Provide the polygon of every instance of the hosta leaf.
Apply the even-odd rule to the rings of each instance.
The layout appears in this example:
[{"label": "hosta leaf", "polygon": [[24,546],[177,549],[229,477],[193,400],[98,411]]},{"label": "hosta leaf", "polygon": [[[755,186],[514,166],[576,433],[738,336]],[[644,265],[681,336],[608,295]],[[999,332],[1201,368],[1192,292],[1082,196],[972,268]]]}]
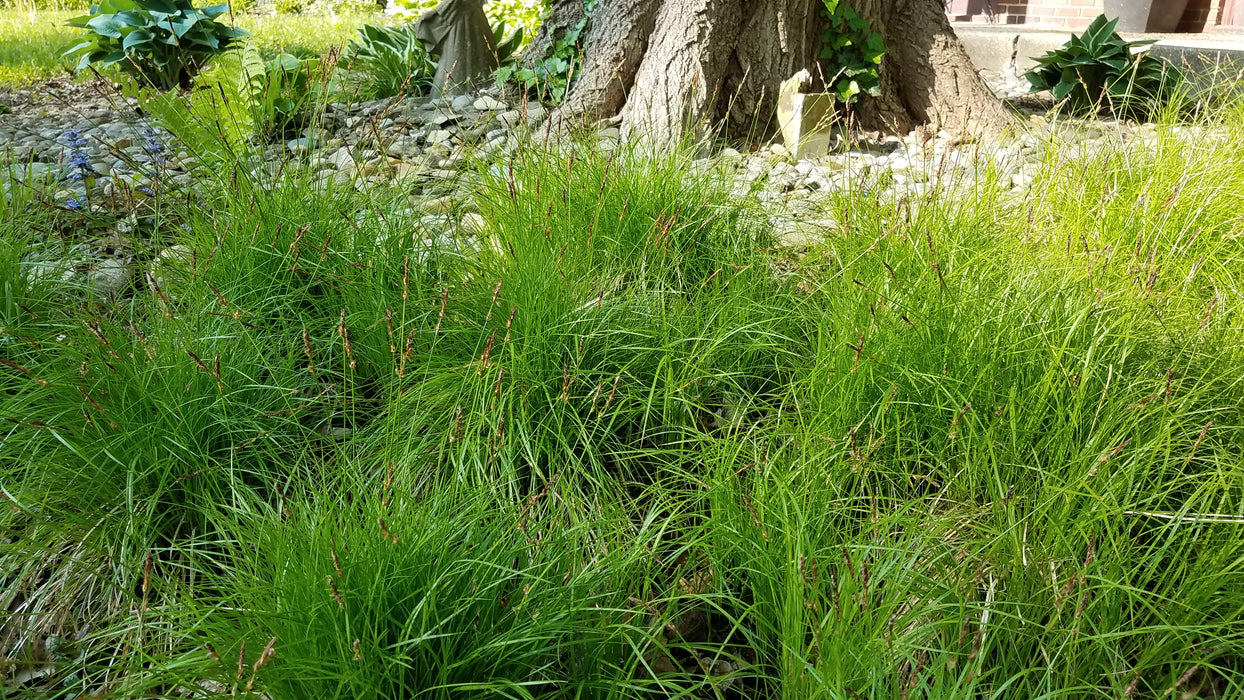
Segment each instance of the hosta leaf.
[{"label": "hosta leaf", "polygon": [[142,28],[147,28],[152,27],[155,23],[151,16],[140,11],[134,10],[125,10],[114,15],[120,20],[133,27]]},{"label": "hosta leaf", "polygon": [[154,13],[157,12],[169,15],[177,14],[180,11],[175,2],[168,0],[136,0],[134,3],[136,6]]},{"label": "hosta leaf", "polygon": [[171,28],[174,34],[179,37],[183,37],[192,30],[198,23],[198,18],[180,18],[182,19],[171,20],[164,25]]},{"label": "hosta leaf", "polygon": [[93,40],[86,40],[70,48],[63,52],[62,56],[69,56],[77,53],[85,49],[95,46],[96,42]]},{"label": "hosta leaf", "polygon": [[127,34],[122,44],[123,50],[128,51],[135,48],[150,45],[153,38],[151,32],[145,29],[137,29]]},{"label": "hosta leaf", "polygon": [[92,30],[101,35],[106,37],[119,39],[122,35],[121,28],[129,26],[114,15],[109,14],[107,15],[99,15],[90,19],[86,24]]}]

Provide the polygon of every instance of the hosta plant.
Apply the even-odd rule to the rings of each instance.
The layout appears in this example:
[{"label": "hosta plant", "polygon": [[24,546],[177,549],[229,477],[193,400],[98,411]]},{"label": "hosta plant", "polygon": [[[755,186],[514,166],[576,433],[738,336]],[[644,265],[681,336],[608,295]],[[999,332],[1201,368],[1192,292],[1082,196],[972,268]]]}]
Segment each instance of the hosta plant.
[{"label": "hosta plant", "polygon": [[144,84],[165,90],[180,87],[188,87],[194,75],[241,37],[247,36],[246,32],[219,22],[217,18],[229,11],[228,3],[195,9],[188,0],[102,0],[98,5],[92,5],[89,14],[69,20],[68,25],[85,29],[87,34],[83,41],[67,51],[65,56],[79,56],[78,71],[94,64],[105,66],[115,65]]},{"label": "hosta plant", "polygon": [[402,94],[421,94],[430,88],[436,69],[436,64],[416,36],[413,24],[394,27],[387,27],[365,24],[358,29],[359,37],[345,47],[340,63],[346,71],[342,87],[351,92],[356,89],[361,96],[369,98],[382,98]]},{"label": "hosta plant", "polygon": [[1131,116],[1150,116],[1173,96],[1183,77],[1180,71],[1166,60],[1148,54],[1145,50],[1153,40],[1127,42],[1115,32],[1117,21],[1101,15],[1094,20],[1081,36],[1072,36],[1066,44],[1036,59],[1037,66],[1025,74],[1035,91],[1049,90],[1057,102],[1070,112],[1081,114],[1104,110]]}]

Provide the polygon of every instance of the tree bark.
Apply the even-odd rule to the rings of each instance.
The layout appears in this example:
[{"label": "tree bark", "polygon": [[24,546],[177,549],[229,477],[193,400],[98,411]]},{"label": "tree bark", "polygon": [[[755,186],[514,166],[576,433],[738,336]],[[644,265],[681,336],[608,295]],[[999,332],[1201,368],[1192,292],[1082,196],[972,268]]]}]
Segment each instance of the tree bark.
[{"label": "tree bark", "polygon": [[961,43],[955,35],[940,0],[853,0],[853,6],[884,38],[887,50],[881,66],[881,97],[864,101],[860,111],[861,121],[868,128],[895,133],[904,133],[919,125],[931,125],[970,138],[994,137],[1013,122],[1013,118],[1002,102],[996,98],[976,71]]},{"label": "tree bark", "polygon": [[[765,139],[775,131],[775,107],[779,83],[804,68],[819,77],[818,59],[824,25],[822,0],[601,0],[581,38],[585,57],[577,81],[551,119],[560,129],[618,115],[625,136],[669,143],[699,130],[724,127],[731,135]],[[853,5],[885,39],[888,51],[881,68],[882,97],[863,100],[859,115],[865,127],[904,134],[918,124],[931,124],[972,137],[997,135],[1012,119],[977,74],[947,20],[941,0],[854,0]],[[583,17],[583,0],[553,0],[552,14],[533,42],[533,57],[545,54],[556,40]]]}]

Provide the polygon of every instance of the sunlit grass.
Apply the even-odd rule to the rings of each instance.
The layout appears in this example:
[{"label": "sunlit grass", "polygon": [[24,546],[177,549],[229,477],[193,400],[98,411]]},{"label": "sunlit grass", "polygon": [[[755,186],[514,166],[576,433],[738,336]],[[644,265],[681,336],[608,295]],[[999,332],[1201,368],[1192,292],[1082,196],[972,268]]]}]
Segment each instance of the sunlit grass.
[{"label": "sunlit grass", "polygon": [[67,75],[67,67],[61,57],[65,49],[69,48],[79,31],[64,25],[66,20],[81,13],[59,10],[24,11],[12,8],[1,8],[0,13],[0,85],[21,85]]},{"label": "sunlit grass", "polygon": [[357,38],[357,28],[364,24],[391,24],[398,20],[379,13],[370,15],[350,14],[329,16],[320,14],[292,15],[283,14],[263,15],[239,14],[235,15],[236,26],[252,33],[260,47],[269,51],[290,53],[302,57],[321,55],[332,49],[342,47],[351,40]]},{"label": "sunlit grass", "polygon": [[484,160],[469,169],[470,195],[434,217],[420,211],[440,190],[327,184],[292,161],[277,182],[256,182],[226,160],[198,171],[205,202],[163,201],[164,240],[143,240],[140,259],[173,242],[192,251],[115,302],[31,272],[20,251],[74,225],[68,213],[38,206],[6,210],[4,233],[21,243],[1,256],[0,476],[7,507],[0,516],[0,602],[10,614],[0,651],[26,670],[57,640],[89,628],[43,682],[84,693],[103,686],[126,698],[202,683],[222,697],[253,687],[275,698],[440,697],[1238,697],[1244,663],[1244,412],[1244,111],[1230,106],[1203,118],[1208,135],[1188,140],[1173,123],[1157,127],[1151,148],[1135,144],[1088,155],[1051,139],[1029,200],[1018,206],[988,171],[970,188],[895,203],[849,188],[824,204],[840,226],[796,260],[775,249],[765,211],[686,155],[524,146],[499,168]]}]

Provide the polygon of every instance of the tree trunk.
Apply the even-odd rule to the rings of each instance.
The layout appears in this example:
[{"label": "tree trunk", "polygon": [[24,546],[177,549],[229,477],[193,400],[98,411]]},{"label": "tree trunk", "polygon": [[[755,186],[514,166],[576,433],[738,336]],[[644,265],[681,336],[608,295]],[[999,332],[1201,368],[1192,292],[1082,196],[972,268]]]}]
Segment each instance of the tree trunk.
[{"label": "tree trunk", "polygon": [[1004,104],[995,97],[977,73],[961,43],[955,35],[940,0],[853,0],[853,6],[884,37],[887,50],[881,69],[881,97],[864,102],[860,111],[862,123],[868,128],[903,134],[918,125],[928,124],[967,137],[994,137],[1014,121]]},{"label": "tree trunk", "polygon": [[[804,68],[819,77],[818,57],[824,25],[822,0],[600,0],[581,39],[585,56],[577,81],[551,119],[560,128],[620,115],[624,136],[669,143],[697,130],[723,127],[733,135],[767,139],[773,132],[778,84]],[[882,66],[882,97],[864,100],[860,116],[865,126],[900,134],[927,122],[968,136],[993,136],[1011,121],[1009,115],[980,79],[946,19],[941,0],[854,0],[853,5],[885,39],[888,52]],[[582,0],[553,0],[552,14],[533,42],[532,57],[541,56],[584,15]]]}]

